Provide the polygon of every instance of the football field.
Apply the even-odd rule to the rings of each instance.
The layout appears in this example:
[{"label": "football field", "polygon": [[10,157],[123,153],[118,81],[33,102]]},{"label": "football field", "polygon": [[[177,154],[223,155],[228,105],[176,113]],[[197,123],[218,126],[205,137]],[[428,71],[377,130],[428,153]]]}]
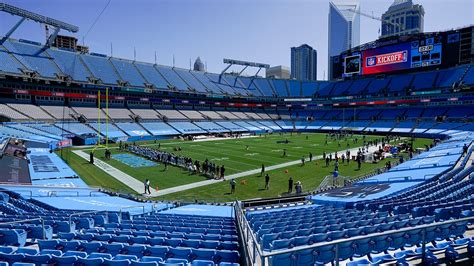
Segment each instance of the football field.
[{"label": "football field", "polygon": [[[195,160],[203,161],[207,159],[219,166],[224,165],[226,169],[225,175],[227,176],[261,168],[262,164],[266,167],[299,160],[303,157],[308,158],[310,152],[315,157],[324,154],[362,146],[364,138],[360,135],[354,135],[338,140],[322,133],[292,134],[288,133],[282,134],[277,133],[245,138],[199,141],[167,140],[152,142],[137,142],[136,144],[189,157]],[[287,185],[287,180],[291,175],[295,181],[300,180],[305,191],[314,190],[324,177],[332,173],[333,167],[325,167],[323,161],[316,160],[303,166],[298,164],[270,171],[272,185],[269,190],[260,190],[263,183],[263,177],[258,178],[259,174],[238,178],[236,194],[230,195],[228,181],[166,195],[159,199],[179,200],[206,200],[225,201],[243,198],[278,196],[285,192]],[[113,158],[105,162],[142,182],[149,178],[153,189],[164,189],[209,179],[201,175],[191,174],[186,170],[178,167],[170,166],[166,169],[161,162],[148,162],[142,158],[117,148],[117,144],[110,147]],[[72,153],[67,152],[65,159],[81,177],[90,185],[100,186],[111,189],[131,192],[129,188],[93,165],[86,162]],[[379,164],[364,164],[360,172],[354,161],[347,165],[341,165],[340,170],[341,175],[355,177],[359,176],[383,165]],[[95,157],[104,160],[104,149],[98,148],[95,152]],[[431,140],[417,139],[414,144],[421,146]],[[379,136],[366,136],[365,141],[382,138]],[[84,152],[89,153],[92,148],[84,148]],[[173,151],[179,147],[182,151]]]}]

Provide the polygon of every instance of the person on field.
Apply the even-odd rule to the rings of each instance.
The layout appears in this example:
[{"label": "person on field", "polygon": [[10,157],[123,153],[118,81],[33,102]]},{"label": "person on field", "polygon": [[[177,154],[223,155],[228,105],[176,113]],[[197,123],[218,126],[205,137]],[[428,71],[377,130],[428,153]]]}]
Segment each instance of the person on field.
[{"label": "person on field", "polygon": [[265,172],[265,167],[263,163],[261,167],[261,172],[260,176],[264,176],[263,175]]},{"label": "person on field", "polygon": [[235,193],[235,189],[236,183],[235,179],[232,179],[230,182],[231,190],[231,194],[234,194]]},{"label": "person on field", "polygon": [[151,194],[150,187],[150,180],[148,179],[146,179],[144,183],[145,193],[143,194]]},{"label": "person on field", "polygon": [[90,164],[94,164],[94,155],[92,151],[90,153]]},{"label": "person on field", "polygon": [[288,193],[292,193],[293,189],[293,180],[291,176],[290,179],[288,181]]},{"label": "person on field", "polygon": [[268,174],[266,174],[265,177],[265,189],[268,190],[269,188],[269,186],[270,178]]}]

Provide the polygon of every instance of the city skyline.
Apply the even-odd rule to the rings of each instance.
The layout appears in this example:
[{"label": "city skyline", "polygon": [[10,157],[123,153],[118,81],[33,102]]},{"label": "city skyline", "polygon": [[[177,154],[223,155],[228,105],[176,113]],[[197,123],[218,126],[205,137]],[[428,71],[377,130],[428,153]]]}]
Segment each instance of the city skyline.
[{"label": "city skyline", "polygon": [[[85,42],[92,52],[110,55],[110,47],[113,43],[113,57],[133,59],[135,49],[137,61],[153,62],[156,50],[158,64],[173,66],[173,60],[176,67],[189,69],[189,61],[199,56],[208,67],[207,71],[219,73],[224,67],[221,59],[228,58],[260,62],[272,65],[290,65],[290,47],[306,43],[318,50],[318,79],[327,78],[327,18],[329,1],[310,1],[306,0],[288,1],[281,0],[269,1],[251,1],[245,0],[229,2],[212,0],[200,1],[152,1],[138,0],[133,6],[122,0],[112,0],[109,6],[89,32],[90,27],[108,1],[61,1],[57,0],[25,1],[7,0],[4,2],[80,26],[81,31],[75,35],[82,45],[82,37],[87,34]],[[472,11],[473,2],[466,0],[451,1],[449,5],[440,0],[420,0],[415,2],[425,7],[425,31],[436,31],[465,26],[474,21]],[[44,42],[44,31],[38,24],[30,22],[20,28],[13,38]],[[379,22],[361,16],[361,43],[372,41],[378,37]],[[391,4],[392,1],[360,0],[361,11],[381,16]],[[8,29],[15,24],[18,18],[2,14],[1,35],[5,34]],[[269,16],[282,19],[268,19]],[[442,14],[446,19],[438,19]]]}]

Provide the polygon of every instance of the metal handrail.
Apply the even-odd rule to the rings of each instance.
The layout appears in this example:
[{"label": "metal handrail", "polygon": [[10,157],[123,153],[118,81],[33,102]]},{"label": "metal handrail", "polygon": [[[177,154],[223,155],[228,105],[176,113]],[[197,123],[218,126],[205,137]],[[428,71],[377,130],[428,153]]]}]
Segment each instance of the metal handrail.
[{"label": "metal handrail", "polygon": [[[30,190],[14,190],[16,191],[8,190],[0,190],[0,192],[7,192],[20,194],[21,195],[20,193],[22,192],[29,192],[30,196],[31,199],[32,197],[32,192],[34,191]],[[21,192],[19,193],[16,192]]]},{"label": "metal handrail", "polygon": [[450,220],[423,225],[412,227],[404,228],[382,232],[365,235],[361,236],[357,236],[345,239],[340,239],[327,242],[317,243],[310,245],[269,252],[265,251],[261,252],[259,248],[257,250],[260,255],[262,259],[262,266],[266,265],[264,263],[265,258],[283,254],[296,252],[304,250],[316,248],[331,245],[336,245],[336,254],[334,260],[336,263],[336,265],[339,265],[338,249],[338,245],[343,243],[360,240],[366,239],[398,233],[413,231],[418,230],[422,230],[422,258],[425,258],[425,251],[426,243],[425,239],[426,235],[426,229],[436,227],[442,225],[450,224],[474,220],[474,216],[471,217],[468,217]]},{"label": "metal handrail", "polygon": [[50,190],[49,192],[48,190],[47,196],[50,197],[57,196],[58,192],[71,192],[76,194],[76,197],[79,197],[80,196],[80,192],[78,191],[66,191],[54,190]]},{"label": "metal handrail", "polygon": [[127,206],[120,208],[119,215],[119,219],[122,220],[122,214],[124,209],[142,208],[143,210],[143,212],[141,213],[145,214],[145,205],[139,205],[135,206]]},{"label": "metal handrail", "polygon": [[5,225],[12,224],[23,223],[35,221],[41,221],[42,231],[42,237],[44,241],[46,239],[46,235],[45,228],[44,219],[42,218],[32,218],[34,219],[29,219],[13,221],[9,222],[1,222],[0,225]]},{"label": "metal handrail", "polygon": [[71,232],[72,224],[72,217],[75,216],[80,216],[86,214],[93,214],[98,213],[105,212],[105,213],[108,218],[108,211],[106,210],[100,210],[96,211],[92,211],[80,212],[73,213],[69,215],[69,224],[70,230]]}]

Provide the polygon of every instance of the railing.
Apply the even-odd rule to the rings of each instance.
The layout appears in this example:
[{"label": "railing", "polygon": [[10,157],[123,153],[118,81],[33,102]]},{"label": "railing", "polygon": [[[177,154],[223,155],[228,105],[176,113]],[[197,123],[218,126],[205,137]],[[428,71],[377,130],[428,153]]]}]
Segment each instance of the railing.
[{"label": "railing", "polygon": [[119,218],[121,222],[122,218],[122,214],[124,209],[131,209],[138,208],[142,208],[142,214],[145,214],[145,205],[138,205],[136,206],[127,206],[120,208],[119,213]]},{"label": "railing", "polygon": [[[434,228],[438,226],[463,222],[474,222],[474,217],[468,217],[429,224],[410,227],[393,230],[348,238],[318,243],[310,245],[296,247],[282,250],[272,251],[262,251],[258,241],[245,215],[240,206],[236,205],[236,218],[238,219],[238,223],[242,225],[242,229],[244,245],[247,249],[248,253],[252,255],[252,264],[255,265],[257,261],[257,256],[259,257],[261,266],[265,266],[270,257],[284,254],[291,253],[333,245],[335,246],[334,263],[338,266],[340,257],[339,252],[339,245],[345,243],[360,240],[389,235],[391,234],[421,230],[422,236],[421,245],[422,243],[422,251],[421,258],[424,262],[426,255],[426,230],[429,228]],[[249,245],[249,240],[251,241]]]},{"label": "railing", "polygon": [[80,216],[86,214],[93,214],[105,212],[106,217],[108,217],[108,211],[106,210],[100,210],[96,211],[92,211],[82,212],[73,213],[69,215],[69,225],[71,233],[72,231],[72,217],[75,216]]},{"label": "railing", "polygon": [[0,225],[16,224],[21,223],[26,223],[36,221],[41,221],[42,231],[42,239],[44,240],[46,239],[46,235],[45,228],[44,219],[42,218],[34,218],[35,219],[16,220],[18,221],[4,222],[0,223]]},{"label": "railing", "polygon": [[[31,190],[14,190],[16,191],[10,190],[0,190],[0,192],[3,192],[16,193],[21,195],[21,191],[22,192],[29,192],[30,196],[31,199],[32,197],[33,191]],[[20,193],[18,193],[19,191]]]}]

